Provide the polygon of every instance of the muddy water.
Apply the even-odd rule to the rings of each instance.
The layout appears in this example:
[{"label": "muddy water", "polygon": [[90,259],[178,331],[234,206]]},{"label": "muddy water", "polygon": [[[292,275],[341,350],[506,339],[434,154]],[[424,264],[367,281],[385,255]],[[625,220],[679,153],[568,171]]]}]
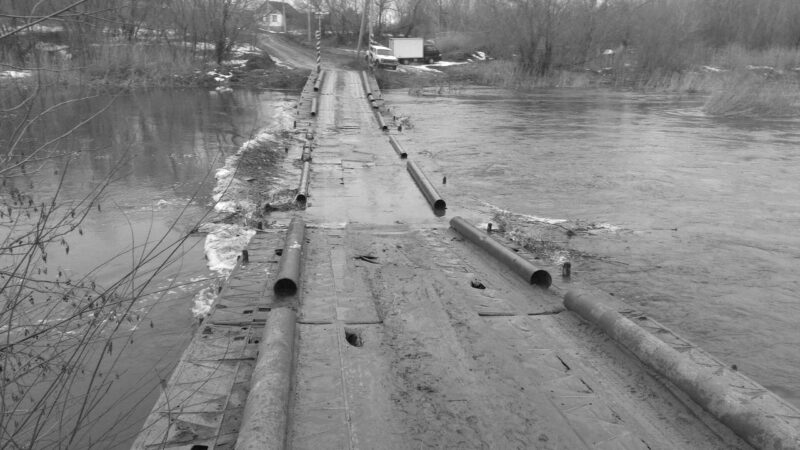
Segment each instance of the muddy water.
[{"label": "muddy water", "polygon": [[510,223],[550,248],[549,263],[572,260],[574,277],[620,297],[631,307],[642,310],[800,407],[800,287],[797,269],[800,260],[800,121],[777,119],[724,119],[708,117],[701,110],[703,97],[678,97],[588,90],[547,90],[518,96],[498,89],[431,90],[419,97],[400,90],[385,94],[396,115],[409,118],[412,126],[401,133],[407,149],[438,177],[447,175],[447,184],[440,187],[449,205],[448,215],[460,214],[484,223],[502,209]]},{"label": "muddy water", "polygon": [[[48,276],[75,280],[87,275],[99,285],[108,285],[124,276],[141,256],[167,250],[146,267],[152,269],[161,262],[170,261],[149,283],[134,308],[141,322],[127,323],[113,347],[121,350],[119,361],[111,372],[117,379],[92,416],[94,424],[77,437],[82,447],[90,441],[103,448],[127,448],[159,394],[159,379],[167,378],[198,324],[191,311],[211,299],[219,278],[225,275],[224,250],[246,235],[240,231],[215,236],[219,247],[210,249],[204,233],[194,233],[181,245],[174,244],[213,215],[213,193],[218,182],[215,175],[246,142],[275,124],[277,117],[293,96],[287,93],[238,91],[233,93],[169,90],[90,98],[60,107],[34,126],[31,139],[26,140],[20,149],[28,153],[37,145],[65,132],[92,114],[107,107],[103,113],[46,151],[51,158],[38,170],[10,180],[39,201],[51,198],[62,175],[66,174],[58,201],[68,204],[81,199],[113,172],[99,207],[92,210],[80,229],[64,237],[71,249],[67,254],[62,248],[49,250]],[[44,93],[37,101],[41,109],[81,95]],[[151,273],[142,273],[136,283],[147,281]]]}]

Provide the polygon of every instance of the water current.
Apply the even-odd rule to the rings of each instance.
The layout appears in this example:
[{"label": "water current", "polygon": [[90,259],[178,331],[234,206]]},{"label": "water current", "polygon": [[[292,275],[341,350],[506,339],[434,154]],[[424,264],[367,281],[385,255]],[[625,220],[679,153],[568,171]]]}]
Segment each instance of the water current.
[{"label": "water current", "polygon": [[[99,110],[108,109],[44,151],[49,158],[23,176],[10,179],[38,201],[50,199],[64,175],[59,201],[66,204],[78,201],[114,173],[97,208],[93,208],[79,228],[64,237],[70,250],[48,249],[47,276],[73,281],[87,275],[100,286],[123,278],[146,252],[168,250],[173,256],[158,256],[146,269],[170,261],[152,280],[134,306],[135,318],[122,329],[123,340],[114,343],[120,358],[112,370],[116,380],[92,416],[93,425],[78,436],[79,447],[92,443],[103,448],[128,448],[160,392],[161,381],[167,378],[196,329],[197,319],[213,301],[220,280],[228,274],[253,231],[233,224],[209,224],[214,218],[242,207],[232,175],[236,166],[236,155],[245,145],[266,145],[274,138],[274,130],[286,127],[288,112],[297,99],[294,93],[241,91],[222,93],[193,90],[154,90],[116,96],[84,96],[79,93],[44,93],[36,99],[36,111],[67,101],[36,122],[17,152],[29,152],[45,141],[60,136]],[[178,246],[173,244],[188,235],[188,239]]]},{"label": "water current", "polygon": [[[384,97],[406,126],[401,134],[404,145],[435,177],[448,177],[441,190],[449,205],[448,215],[458,213],[476,222],[503,221],[547,246],[546,263],[573,262],[573,277],[594,285],[643,311],[796,404],[800,406],[800,307],[797,272],[800,244],[800,121],[773,119],[722,119],[705,116],[701,109],[704,98],[588,90],[548,90],[525,94],[485,88],[453,88],[422,92],[390,91]],[[207,220],[220,188],[227,186],[238,150],[271,137],[266,131],[282,128],[296,93],[238,91],[231,93],[171,90],[139,92],[115,98],[97,97],[59,108],[32,133],[41,139],[59,135],[82,118],[110,104],[108,110],[58,144],[59,156],[20,182],[44,198],[53,191],[65,160],[71,160],[61,197],[79,199],[116,167],[117,171],[98,210],[89,214],[79,233],[68,236],[71,252],[52,256],[47,264],[69,276],[96,270],[95,277],[107,281],[121,276],[131,267],[131,247],[157,246],[157,240],[176,241]],[[119,360],[117,390],[112,390],[106,405],[121,404],[128,415],[110,414],[96,422],[96,430],[115,428],[107,447],[128,445],[156,399],[160,380],[168,374],[193,333],[196,316],[212,299],[218,277],[226,274],[249,233],[242,229],[219,227],[195,233],[180,247],[179,258],[154,280],[150,294],[139,303],[146,325]],[[48,106],[66,98],[50,94],[40,100]],[[228,208],[240,201],[234,192],[223,199]]]},{"label": "water current", "polygon": [[703,97],[643,94],[597,90],[543,90],[523,95],[496,89],[453,87],[423,91],[395,90],[384,94],[400,122],[408,124],[401,136],[408,152],[417,154],[436,179],[448,177],[440,192],[448,200],[448,215],[457,213],[483,223],[500,218],[549,250],[549,263],[572,262],[573,277],[604,290],[657,320],[800,407],[800,300],[797,269],[800,251],[800,119],[711,118],[702,112]]}]

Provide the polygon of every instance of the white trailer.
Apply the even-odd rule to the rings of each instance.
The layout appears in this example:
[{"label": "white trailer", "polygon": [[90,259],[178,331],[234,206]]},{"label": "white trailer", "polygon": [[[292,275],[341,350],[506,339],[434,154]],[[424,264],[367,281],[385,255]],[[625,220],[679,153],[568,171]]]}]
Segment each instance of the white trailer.
[{"label": "white trailer", "polygon": [[423,38],[416,37],[414,38],[389,38],[389,47],[392,51],[394,55],[398,60],[400,64],[407,64],[411,62],[423,61],[424,55],[423,42]]}]

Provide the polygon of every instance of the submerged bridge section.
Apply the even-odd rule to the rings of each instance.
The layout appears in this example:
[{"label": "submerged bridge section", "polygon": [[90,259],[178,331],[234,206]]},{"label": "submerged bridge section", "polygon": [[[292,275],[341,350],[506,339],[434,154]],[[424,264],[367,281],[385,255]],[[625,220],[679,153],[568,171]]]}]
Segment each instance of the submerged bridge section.
[{"label": "submerged bridge section", "polygon": [[500,238],[476,228],[440,195],[442,176],[426,169],[420,149],[410,148],[387,115],[374,79],[358,71],[326,71],[310,79],[299,101],[297,126],[305,129],[306,143],[289,155],[304,162],[298,190],[304,209],[276,216],[279,227],[258,233],[174,372],[134,445],[136,449],[421,448],[666,449],[797,448],[800,413],[777,397],[642,314],[621,309],[610,297],[576,285],[536,265],[523,249],[510,250]]}]

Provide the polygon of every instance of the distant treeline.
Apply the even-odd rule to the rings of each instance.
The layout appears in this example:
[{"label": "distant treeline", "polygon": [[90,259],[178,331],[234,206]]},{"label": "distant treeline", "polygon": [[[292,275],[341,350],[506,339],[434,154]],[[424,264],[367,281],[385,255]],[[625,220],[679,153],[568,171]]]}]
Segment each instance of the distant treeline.
[{"label": "distant treeline", "polygon": [[[245,0],[52,0],[39,1],[19,0],[0,0],[0,58],[5,61],[26,62],[36,51],[36,45],[44,39],[58,41],[53,43],[68,45],[72,57],[91,59],[98,43],[150,42],[157,42],[198,52],[210,51],[219,64],[234,45],[251,36],[257,29],[261,20],[273,9],[276,2]],[[37,39],[28,38],[32,33]]]},{"label": "distant treeline", "polygon": [[[800,48],[800,1],[796,0],[305,0],[299,0],[286,7],[301,17],[307,12],[323,11],[322,25],[326,35],[336,37],[340,43],[354,42],[364,23],[370,23],[374,35],[417,36],[439,39],[441,46],[468,51],[483,50],[495,57],[514,60],[522,71],[543,76],[553,70],[622,65],[644,73],[680,71],[694,64],[707,64],[720,50],[734,48],[748,52],[779,48],[793,51]],[[281,2],[251,0],[0,0],[0,24],[3,35],[19,27],[49,17],[43,24],[60,24],[64,40],[73,54],[92,53],[92,44],[113,38],[130,41],[146,38],[201,51],[211,46],[214,60],[221,61],[234,44],[258,30],[259,24],[270,13],[283,10]],[[22,60],[30,56],[33,44],[17,33],[0,39],[0,58]],[[361,21],[367,8],[370,21]]]},{"label": "distant treeline", "polygon": [[420,0],[395,0],[399,19],[394,31],[430,36],[445,32],[457,32],[471,37],[470,42],[498,58],[515,58],[524,70],[531,73],[545,74],[552,69],[566,69],[584,66],[588,64],[609,65],[620,61],[619,54],[629,54],[627,61],[640,71],[680,71],[695,63],[708,63],[716,52],[727,47],[735,47],[750,51],[761,51],[776,47],[797,50],[800,46],[800,1],[795,0]]}]

